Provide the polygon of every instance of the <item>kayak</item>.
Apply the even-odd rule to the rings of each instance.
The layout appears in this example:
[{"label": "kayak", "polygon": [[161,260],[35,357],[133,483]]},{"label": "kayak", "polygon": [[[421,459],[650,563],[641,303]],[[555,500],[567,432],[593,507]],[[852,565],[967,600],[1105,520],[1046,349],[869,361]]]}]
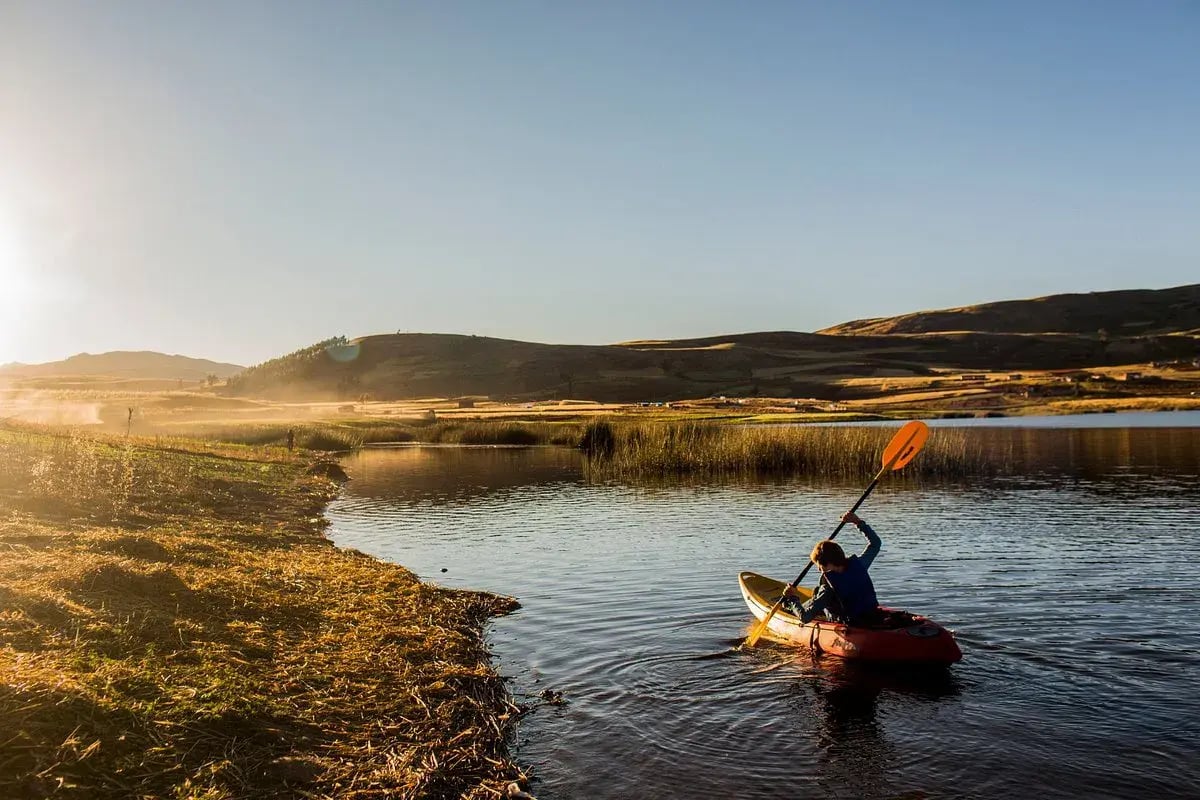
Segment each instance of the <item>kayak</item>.
[{"label": "kayak", "polygon": [[[798,617],[781,608],[769,621],[767,633],[775,639],[807,646],[816,652],[862,661],[949,664],[959,661],[962,655],[954,636],[949,630],[926,618],[884,608],[886,622],[879,627],[850,626],[844,623],[822,619],[805,623]],[[761,621],[789,584],[752,572],[743,572],[738,576],[742,594],[753,615]],[[798,588],[797,592],[806,600],[812,596],[812,589]]]}]

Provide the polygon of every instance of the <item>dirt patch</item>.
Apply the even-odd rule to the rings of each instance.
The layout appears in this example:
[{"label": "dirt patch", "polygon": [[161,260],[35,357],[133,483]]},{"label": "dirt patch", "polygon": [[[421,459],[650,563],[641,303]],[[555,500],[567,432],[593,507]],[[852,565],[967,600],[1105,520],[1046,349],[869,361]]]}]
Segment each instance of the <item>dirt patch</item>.
[{"label": "dirt patch", "polygon": [[130,558],[151,561],[167,562],[172,559],[171,552],[160,542],[145,536],[119,536],[112,539],[102,539],[93,545],[94,549],[103,552],[116,554]]}]

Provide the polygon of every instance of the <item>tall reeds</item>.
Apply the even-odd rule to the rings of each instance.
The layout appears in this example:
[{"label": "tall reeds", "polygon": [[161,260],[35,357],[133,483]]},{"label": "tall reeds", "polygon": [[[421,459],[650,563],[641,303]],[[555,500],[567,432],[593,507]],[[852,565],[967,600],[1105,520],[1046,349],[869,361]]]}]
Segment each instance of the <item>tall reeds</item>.
[{"label": "tall reeds", "polygon": [[422,442],[447,444],[527,446],[552,444],[574,446],[579,442],[581,431],[578,425],[555,423],[520,423],[501,421],[479,421],[464,422],[441,422],[414,431],[415,440]]},{"label": "tall reeds", "polygon": [[289,431],[293,431],[295,446],[303,449],[327,452],[351,451],[369,443],[412,441],[418,437],[412,426],[393,424],[366,425],[325,422],[305,423],[251,423],[216,425],[187,425],[178,427],[179,433],[189,438],[255,446],[286,446]]},{"label": "tall reeds", "polygon": [[110,519],[133,506],[135,487],[148,483],[146,466],[132,440],[99,439],[86,436],[76,430],[65,430],[54,435],[40,432],[40,425],[0,430],[0,494],[15,498],[23,505],[85,515],[95,519]]},{"label": "tall reeds", "polygon": [[396,423],[379,420],[357,420],[344,422],[266,423],[251,423],[216,425],[188,425],[177,428],[180,434],[189,438],[256,446],[285,446],[289,430],[294,431],[296,447],[308,450],[335,452],[356,450],[366,444],[409,443],[528,446],[554,444],[575,447],[579,441],[582,430],[578,424],[534,422],[524,423],[488,420],[414,421]]},{"label": "tall reeds", "polygon": [[[588,466],[593,475],[628,478],[691,474],[794,474],[845,478],[868,476],[879,470],[882,451],[895,432],[894,428],[858,426],[740,426],[698,422],[628,422],[594,421],[584,429],[580,446],[588,457]],[[906,470],[907,474],[945,477],[1006,471],[1011,459],[1007,448],[987,447],[983,439],[964,430],[937,429],[932,433],[923,453]]]}]

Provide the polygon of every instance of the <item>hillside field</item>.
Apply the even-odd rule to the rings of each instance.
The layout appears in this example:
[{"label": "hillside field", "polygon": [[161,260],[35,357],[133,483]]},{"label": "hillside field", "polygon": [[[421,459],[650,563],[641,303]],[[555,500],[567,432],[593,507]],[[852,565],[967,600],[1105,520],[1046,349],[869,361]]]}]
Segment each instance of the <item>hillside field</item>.
[{"label": "hillside field", "polygon": [[198,391],[103,391],[56,387],[40,378],[36,391],[12,382],[0,390],[0,418],[91,427],[101,430],[163,436],[205,434],[227,427],[300,425],[321,422],[352,427],[375,423],[418,427],[434,421],[491,420],[521,422],[573,422],[601,416],[640,419],[707,419],[731,422],[812,422],[950,416],[1006,416],[1135,410],[1177,410],[1200,408],[1200,368],[1138,364],[1081,371],[971,372],[942,371],[922,376],[831,376],[827,385],[837,401],[813,396],[746,396],[720,395],[671,401],[603,402],[581,398],[532,401],[502,401],[482,397],[430,397],[407,400],[375,400],[296,402],[221,396],[216,387]]}]

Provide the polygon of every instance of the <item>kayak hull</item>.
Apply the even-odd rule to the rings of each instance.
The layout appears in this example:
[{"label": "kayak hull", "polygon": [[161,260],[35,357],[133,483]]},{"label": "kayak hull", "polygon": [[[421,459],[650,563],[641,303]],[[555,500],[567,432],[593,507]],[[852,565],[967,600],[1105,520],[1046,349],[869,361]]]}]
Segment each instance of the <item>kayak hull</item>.
[{"label": "kayak hull", "polygon": [[[961,651],[952,633],[929,619],[913,615],[911,624],[902,627],[882,629],[850,626],[839,622],[818,619],[804,624],[798,617],[781,608],[770,620],[766,634],[776,640],[808,647],[813,650],[846,659],[864,661],[939,664],[950,664],[961,660]],[[742,572],[739,576],[739,583],[744,600],[756,619],[762,620],[787,587],[787,583],[751,572]],[[811,596],[811,589],[797,589],[806,599]]]}]

